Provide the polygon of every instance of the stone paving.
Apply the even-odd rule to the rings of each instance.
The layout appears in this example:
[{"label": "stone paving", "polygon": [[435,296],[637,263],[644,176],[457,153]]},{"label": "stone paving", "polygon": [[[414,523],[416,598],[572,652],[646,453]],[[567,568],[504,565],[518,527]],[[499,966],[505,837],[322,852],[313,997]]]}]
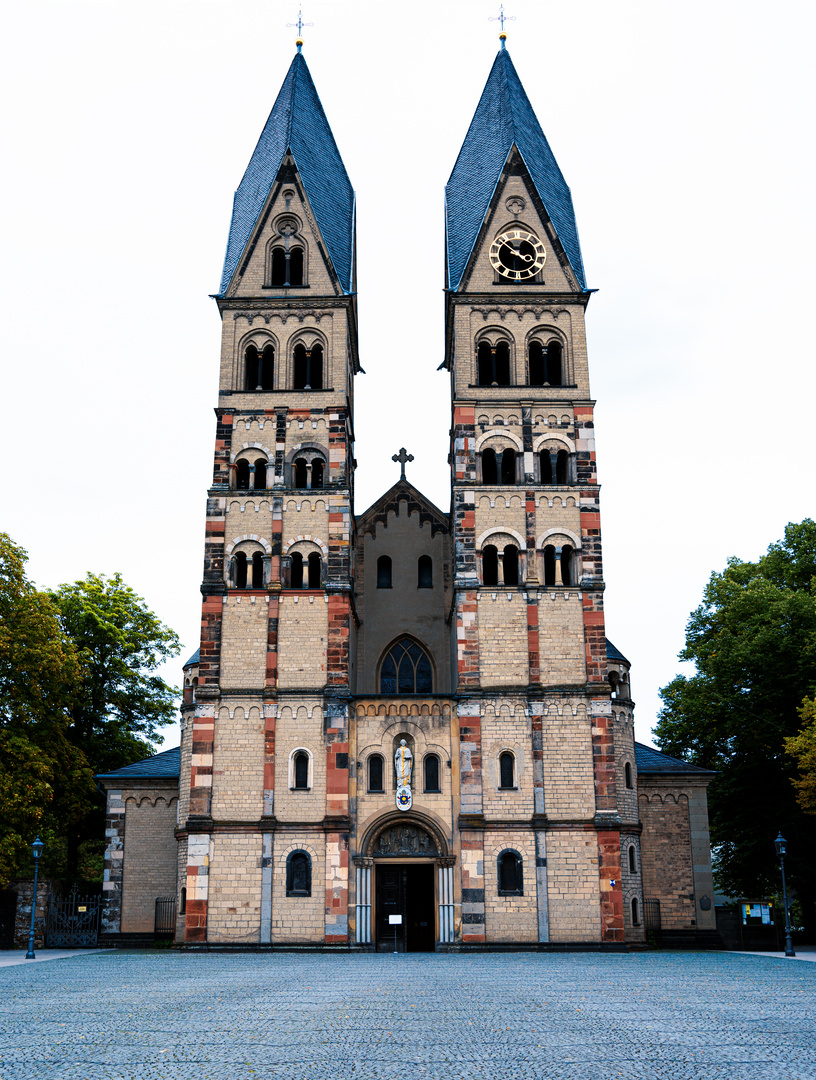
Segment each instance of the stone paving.
[{"label": "stone paving", "polygon": [[51,1080],[243,1080],[285,1077],[289,1080],[409,1080],[563,1080],[809,1080],[816,1077],[816,964],[731,953],[382,955],[264,954],[182,954],[167,952],[106,952],[0,969],[0,1077],[4,1080],[47,1077]]}]

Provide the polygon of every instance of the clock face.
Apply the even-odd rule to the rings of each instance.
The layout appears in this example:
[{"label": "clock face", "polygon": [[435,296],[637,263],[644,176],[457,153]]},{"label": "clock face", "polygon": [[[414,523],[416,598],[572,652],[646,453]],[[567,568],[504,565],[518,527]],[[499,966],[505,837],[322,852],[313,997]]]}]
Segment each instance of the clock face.
[{"label": "clock face", "polygon": [[542,270],[546,259],[546,250],[536,235],[523,229],[512,228],[506,230],[496,238],[490,248],[489,256],[494,269],[505,278],[512,281],[524,281],[532,278]]}]

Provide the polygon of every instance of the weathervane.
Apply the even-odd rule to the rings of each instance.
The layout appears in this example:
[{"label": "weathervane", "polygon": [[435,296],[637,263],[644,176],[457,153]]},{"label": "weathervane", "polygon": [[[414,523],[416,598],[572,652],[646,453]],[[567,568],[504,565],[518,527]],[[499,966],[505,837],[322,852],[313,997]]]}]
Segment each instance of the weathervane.
[{"label": "weathervane", "polygon": [[303,22],[302,17],[302,9],[299,9],[298,15],[298,19],[296,23],[287,23],[285,27],[290,28],[297,27],[298,33],[298,38],[296,44],[299,53],[303,44],[302,39],[302,31],[304,27],[312,27],[314,24],[310,22]]},{"label": "weathervane", "polygon": [[401,479],[405,479],[406,477],[405,469],[406,463],[414,460],[413,455],[406,453],[406,450],[403,446],[400,450],[399,454],[392,455],[392,460],[401,464]]},{"label": "weathervane", "polygon": [[500,21],[501,31],[500,38],[502,42],[502,48],[505,48],[505,41],[506,35],[504,27],[506,21],[515,21],[515,17],[505,15],[503,8],[503,2],[500,5],[500,15],[497,17],[489,17],[489,21]]}]

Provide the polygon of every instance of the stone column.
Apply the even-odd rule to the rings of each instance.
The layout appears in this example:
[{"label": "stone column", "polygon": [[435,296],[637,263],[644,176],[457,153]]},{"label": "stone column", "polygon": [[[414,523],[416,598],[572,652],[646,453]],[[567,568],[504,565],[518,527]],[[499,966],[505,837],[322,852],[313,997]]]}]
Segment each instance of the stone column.
[{"label": "stone column", "polygon": [[371,911],[373,859],[364,858],[355,859],[356,867],[356,944],[371,944]]},{"label": "stone column", "polygon": [[438,887],[438,907],[439,943],[445,944],[454,942],[455,933],[454,912],[453,871],[454,859],[442,859],[437,863]]}]

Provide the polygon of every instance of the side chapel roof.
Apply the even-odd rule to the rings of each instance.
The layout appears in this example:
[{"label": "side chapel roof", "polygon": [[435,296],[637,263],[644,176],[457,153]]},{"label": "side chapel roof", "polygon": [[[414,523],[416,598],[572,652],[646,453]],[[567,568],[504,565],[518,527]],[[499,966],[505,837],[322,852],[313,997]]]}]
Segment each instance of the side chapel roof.
[{"label": "side chapel roof", "polygon": [[639,774],[670,773],[681,773],[714,776],[714,771],[694,765],[680,759],[670,756],[644,744],[635,741],[635,748],[637,769]]},{"label": "side chapel roof", "polygon": [[355,201],[353,189],[303,55],[297,51],[234,198],[232,217],[221,283],[219,292],[222,296],[228,287],[288,150],[291,152],[341,286],[345,293],[352,292]]},{"label": "side chapel roof", "polygon": [[587,289],[571,194],[507,51],[504,47],[498,53],[446,188],[446,236],[447,288],[456,290],[459,286],[510,151],[516,145],[535,185],[581,287]]},{"label": "side chapel roof", "polygon": [[100,780],[125,782],[132,780],[178,778],[180,773],[180,746],[106,774],[97,774],[96,779]]}]

